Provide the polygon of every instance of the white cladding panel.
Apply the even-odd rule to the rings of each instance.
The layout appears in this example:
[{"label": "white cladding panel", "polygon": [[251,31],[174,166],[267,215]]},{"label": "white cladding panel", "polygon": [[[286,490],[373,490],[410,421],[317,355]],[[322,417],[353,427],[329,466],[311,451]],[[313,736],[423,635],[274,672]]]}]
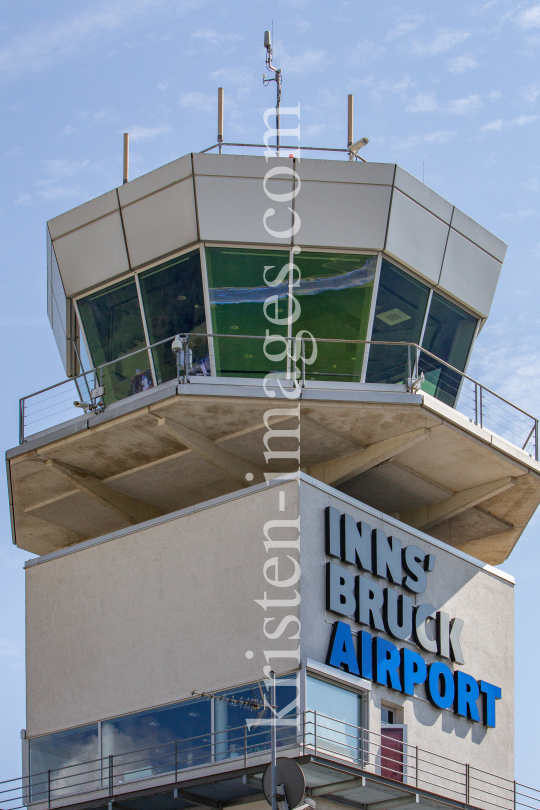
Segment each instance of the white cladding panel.
[{"label": "white cladding panel", "polygon": [[297,243],[312,246],[366,249],[383,249],[391,194],[391,186],[304,181],[295,202],[295,209],[301,218],[301,227],[295,238]]},{"label": "white cladding panel", "polygon": [[490,254],[502,263],[505,257],[507,246],[505,243],[461,211],[455,207],[452,219],[452,227],[480,247]]},{"label": "white cladding panel", "polygon": [[[229,242],[290,244],[291,238],[290,231],[292,224],[291,202],[276,202],[269,198],[265,193],[261,179],[238,177],[199,176],[195,177],[200,236],[202,240]],[[267,188],[273,195],[286,194],[292,191],[292,180],[277,180],[268,180]],[[263,220],[266,212],[274,209],[275,215],[268,214],[266,221],[268,228],[283,236],[273,236],[265,229]]]},{"label": "white cladding panel", "polygon": [[449,202],[416,178],[407,172],[399,166],[396,166],[395,180],[394,183],[395,187],[427,209],[445,222],[450,223],[452,215],[453,207]]},{"label": "white cladding panel", "polygon": [[55,240],[54,246],[67,297],[75,295],[82,290],[96,286],[120,274],[129,270],[120,214],[116,212],[106,216]]},{"label": "white cladding panel", "polygon": [[439,284],[440,288],[470,307],[484,317],[488,316],[502,266],[498,261],[461,235],[451,228]]},{"label": "white cladding panel", "polygon": [[415,270],[433,283],[438,284],[448,234],[449,226],[395,188],[393,194],[386,246],[386,250],[405,265]]},{"label": "white cladding panel", "polygon": [[124,206],[182,180],[190,176],[192,172],[191,155],[187,155],[164,166],[152,171],[121,186],[118,189],[121,206]]},{"label": "white cladding panel", "polygon": [[197,241],[197,227],[192,177],[182,181],[122,208],[122,212],[131,266],[136,267],[172,252],[190,243]]},{"label": "white cladding panel", "polygon": [[291,173],[294,168],[294,161],[286,157],[265,159],[259,156],[207,154],[193,153],[193,166],[195,175],[204,175],[226,177],[243,177],[256,178],[263,180],[267,173],[275,167],[286,167]]},{"label": "white cladding panel", "polygon": [[110,191],[50,220],[48,224],[51,237],[54,240],[60,236],[83,226],[118,209],[118,200],[115,188]]},{"label": "white cladding panel", "polygon": [[370,185],[392,185],[394,176],[395,164],[363,162],[359,161],[351,162],[344,160],[329,160],[308,158],[304,158],[296,164],[295,168],[302,181],[313,181],[369,184]]}]

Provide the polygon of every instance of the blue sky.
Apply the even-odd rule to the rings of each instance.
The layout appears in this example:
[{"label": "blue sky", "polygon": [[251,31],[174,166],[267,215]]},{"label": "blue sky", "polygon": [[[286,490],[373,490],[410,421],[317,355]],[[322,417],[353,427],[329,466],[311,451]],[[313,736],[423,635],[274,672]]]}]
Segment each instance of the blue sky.
[{"label": "blue sky", "polygon": [[[540,5],[500,0],[485,2],[314,2],[295,0],[217,2],[213,0],[22,0],[0,0],[0,337],[3,392],[0,431],[3,448],[17,444],[18,398],[65,377],[46,317],[45,221],[122,183],[122,132],[131,132],[131,178],[216,142],[216,87],[225,87],[225,140],[260,142],[264,131],[261,114],[273,103],[274,89],[261,86],[264,67],[263,31],[274,23],[275,63],[284,69],[283,105],[301,105],[302,144],[345,147],[347,94],[355,95],[355,139],[365,135],[371,140],[363,154],[367,160],[399,163],[510,244],[490,319],[479,338],[471,368],[473,375],[527,410],[540,415],[540,346],[538,341],[540,282],[540,67]],[[6,496],[0,502],[1,537],[0,552],[0,778],[17,774],[20,760],[19,730],[24,726],[23,562],[30,554],[12,548]],[[535,633],[540,555],[537,538],[540,521],[534,519],[503,568],[516,576],[516,705],[517,779],[536,784],[539,749],[537,721],[539,710],[531,694],[540,661]]]}]

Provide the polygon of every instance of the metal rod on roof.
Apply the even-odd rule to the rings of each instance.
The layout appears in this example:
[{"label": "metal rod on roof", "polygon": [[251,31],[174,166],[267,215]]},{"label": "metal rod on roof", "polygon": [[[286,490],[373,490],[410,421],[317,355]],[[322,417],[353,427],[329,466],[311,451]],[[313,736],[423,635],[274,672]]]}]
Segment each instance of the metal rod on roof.
[{"label": "metal rod on roof", "polygon": [[124,132],[123,149],[123,182],[124,184],[128,183],[129,177],[129,134]]},{"label": "metal rod on roof", "polygon": [[[353,143],[353,95],[349,93],[348,98],[348,138],[347,147],[349,150]],[[351,162],[354,158],[352,153],[349,153],[349,159]]]},{"label": "metal rod on roof", "polygon": [[223,153],[222,152],[223,136],[223,112],[224,92],[222,87],[218,87],[218,130],[217,137],[219,148],[219,154]]}]

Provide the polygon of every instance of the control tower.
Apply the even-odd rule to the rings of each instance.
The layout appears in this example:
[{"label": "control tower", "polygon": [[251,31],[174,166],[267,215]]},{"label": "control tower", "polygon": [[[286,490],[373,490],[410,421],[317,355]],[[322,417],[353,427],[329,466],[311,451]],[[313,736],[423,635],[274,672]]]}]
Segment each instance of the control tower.
[{"label": "control tower", "polygon": [[300,764],[307,784],[300,804],[292,799],[285,779],[276,799],[281,810],[318,805],[320,810],[463,806],[517,810],[521,787],[513,781],[513,580],[500,569],[540,502],[537,420],[466,375],[474,343],[488,316],[507,247],[499,239],[396,164],[201,153],[187,155],[49,221],[47,250],[49,318],[67,374],[66,380],[20,400],[20,444],[7,452],[13,542],[37,556],[27,562],[27,726],[23,738],[23,803],[43,808],[98,808],[138,810],[266,806],[262,781],[275,729],[278,756]]}]

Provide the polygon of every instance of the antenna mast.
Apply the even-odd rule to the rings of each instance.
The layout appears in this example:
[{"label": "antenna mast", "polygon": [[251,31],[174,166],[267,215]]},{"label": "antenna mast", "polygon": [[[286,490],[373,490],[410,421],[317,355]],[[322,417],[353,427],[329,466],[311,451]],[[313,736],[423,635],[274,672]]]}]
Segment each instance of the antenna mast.
[{"label": "antenna mast", "polygon": [[272,81],[276,81],[276,136],[277,156],[280,156],[280,107],[281,99],[282,73],[281,69],[275,68],[272,64],[273,51],[270,31],[265,31],[264,38],[264,46],[267,52],[265,63],[268,69],[274,72],[275,76],[267,79],[265,74],[263,74],[263,85],[268,86]]}]

